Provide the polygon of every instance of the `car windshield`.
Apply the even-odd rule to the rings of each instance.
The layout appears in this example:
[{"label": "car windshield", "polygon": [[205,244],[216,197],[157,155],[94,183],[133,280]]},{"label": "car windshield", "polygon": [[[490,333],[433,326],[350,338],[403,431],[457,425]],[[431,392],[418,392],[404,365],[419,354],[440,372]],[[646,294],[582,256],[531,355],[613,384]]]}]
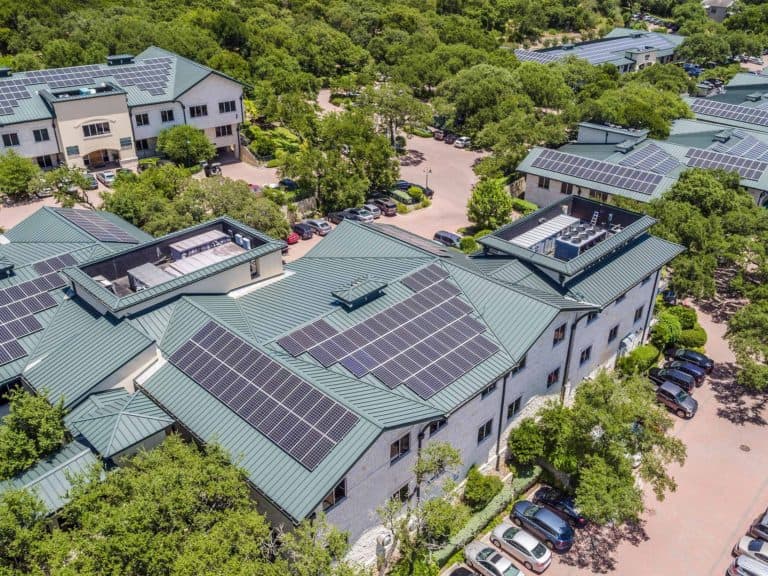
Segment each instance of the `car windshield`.
[{"label": "car windshield", "polygon": [[520,572],[514,565],[510,565],[504,572],[504,576],[516,576],[520,574]]},{"label": "car windshield", "polygon": [[371,215],[371,212],[365,209],[360,209],[358,212],[359,215],[363,216],[367,216]]},{"label": "car windshield", "polygon": [[545,555],[547,551],[546,547],[541,543],[537,543],[537,545],[531,551],[532,555],[536,558],[539,559]]},{"label": "car windshield", "polygon": [[677,393],[675,397],[676,397],[677,401],[681,403],[685,402],[689,397],[689,396],[685,391],[681,390],[681,391]]}]

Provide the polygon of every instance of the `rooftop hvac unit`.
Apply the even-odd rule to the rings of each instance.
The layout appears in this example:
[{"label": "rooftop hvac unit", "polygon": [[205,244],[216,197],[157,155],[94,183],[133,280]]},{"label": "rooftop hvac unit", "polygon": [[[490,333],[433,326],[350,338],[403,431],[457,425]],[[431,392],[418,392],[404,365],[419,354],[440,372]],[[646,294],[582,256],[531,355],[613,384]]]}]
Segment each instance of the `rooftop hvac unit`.
[{"label": "rooftop hvac unit", "polygon": [[571,238],[571,234],[566,232],[565,232],[559,237],[563,240],[568,240]]},{"label": "rooftop hvac unit", "polygon": [[242,246],[243,239],[243,235],[239,233],[236,233],[234,236],[234,240],[237,245]]},{"label": "rooftop hvac unit", "polygon": [[251,242],[250,238],[246,237],[243,237],[242,240],[241,246],[246,250],[250,250],[251,248]]}]

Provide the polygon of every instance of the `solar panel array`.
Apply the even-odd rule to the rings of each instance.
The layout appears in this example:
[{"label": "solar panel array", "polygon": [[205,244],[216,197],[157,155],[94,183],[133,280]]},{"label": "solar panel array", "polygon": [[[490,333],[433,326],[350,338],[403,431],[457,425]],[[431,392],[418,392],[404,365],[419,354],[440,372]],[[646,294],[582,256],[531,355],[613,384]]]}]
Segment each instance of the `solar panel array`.
[{"label": "solar panel array", "polygon": [[313,346],[337,334],[337,330],[331,326],[324,320],[319,320],[314,323],[297,330],[278,340],[278,344],[293,356],[297,356],[305,352]]},{"label": "solar panel array", "polygon": [[654,144],[649,144],[638,150],[632,152],[625,158],[618,163],[624,166],[630,166],[641,170],[653,172],[657,174],[663,175],[667,174],[679,166],[678,160],[658,146]]},{"label": "solar panel array", "polygon": [[166,94],[172,67],[173,58],[169,57],[159,57],[140,60],[133,64],[108,67],[97,65],[92,65],[32,71],[16,75],[11,79],[0,80],[0,115],[13,114],[13,108],[17,106],[19,100],[28,99],[33,96],[27,86],[44,84],[53,89],[69,88],[87,86],[95,84],[100,80],[111,78],[121,86],[134,86],[153,95]]},{"label": "solar panel array", "polygon": [[558,52],[553,53],[549,52],[541,52],[522,49],[517,49],[513,52],[517,58],[522,61],[530,61],[545,64],[559,61],[563,59],[564,55]]},{"label": "solar panel array", "polygon": [[768,144],[750,135],[745,135],[739,142],[729,148],[723,144],[719,144],[713,147],[714,150],[720,152],[736,156],[739,156],[755,160],[768,161]]},{"label": "solar panel array", "polygon": [[652,194],[662,180],[662,176],[653,173],[606,162],[590,159],[553,150],[544,149],[532,163],[534,167],[590,181],[596,182],[645,194]]},{"label": "solar panel array", "polygon": [[43,275],[58,271],[68,266],[74,265],[78,262],[69,254],[62,254],[62,255],[55,257],[33,264],[33,269],[39,274]]},{"label": "solar panel array", "polygon": [[122,243],[130,243],[134,244],[138,243],[137,239],[115,224],[111,222],[96,211],[84,210],[79,210],[67,208],[57,208],[57,212],[72,223],[100,241]]},{"label": "solar panel array", "polygon": [[418,292],[448,277],[448,273],[442,268],[436,264],[431,264],[431,265],[414,273],[403,279],[403,283],[415,292]]},{"label": "solar panel array", "polygon": [[[573,56],[585,59],[594,65],[615,60],[619,58],[624,58],[627,51],[636,50],[644,51],[650,46],[656,50],[672,50],[677,46],[662,34],[646,33],[640,35],[617,38],[609,38],[588,43],[578,44],[568,49],[564,48],[549,50],[545,52],[521,50],[514,50],[520,60],[531,60],[545,63],[561,59],[567,56]],[[535,60],[536,56],[529,58],[528,55],[546,55],[547,60]],[[524,54],[518,55],[518,51]]]},{"label": "solar panel array", "polygon": [[169,361],[308,470],[314,470],[333,448],[348,434],[359,420],[355,414],[212,320],[205,325],[170,357]]},{"label": "solar panel array", "polygon": [[768,126],[768,110],[752,107],[710,100],[703,98],[696,98],[690,106],[694,113],[709,116],[763,126]]},{"label": "solar panel array", "polygon": [[0,365],[7,363],[27,355],[27,353],[17,340],[43,328],[39,321],[35,318],[34,314],[55,306],[57,302],[47,291],[62,287],[66,284],[61,277],[54,272],[35,279],[5,288],[0,291]]},{"label": "solar panel array", "polygon": [[768,162],[764,162],[727,154],[712,151],[692,148],[685,154],[688,158],[688,166],[692,167],[710,169],[719,169],[737,172],[742,178],[750,180],[759,180],[761,176],[768,168]]}]

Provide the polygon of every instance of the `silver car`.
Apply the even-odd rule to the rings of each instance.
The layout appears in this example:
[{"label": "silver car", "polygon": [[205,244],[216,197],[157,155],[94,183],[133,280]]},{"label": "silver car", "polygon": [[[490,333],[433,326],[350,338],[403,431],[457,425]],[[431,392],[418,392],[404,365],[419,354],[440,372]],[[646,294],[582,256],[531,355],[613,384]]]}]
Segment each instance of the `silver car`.
[{"label": "silver car", "polygon": [[520,570],[516,568],[508,557],[494,548],[481,542],[475,541],[467,545],[464,550],[464,556],[469,567],[474,569],[479,572],[482,576],[521,576]]},{"label": "silver car", "polygon": [[363,208],[367,210],[373,215],[374,219],[377,219],[381,217],[381,210],[375,204],[369,203],[371,204],[365,204],[364,203]]},{"label": "silver car", "polygon": [[321,219],[310,219],[304,220],[304,223],[308,225],[316,234],[320,236],[324,236],[328,234],[332,229],[331,224],[324,219],[320,218]]},{"label": "silver car", "polygon": [[521,528],[516,526],[509,522],[504,522],[491,532],[490,539],[492,543],[523,563],[525,567],[538,573],[543,572],[551,563],[552,556],[550,550],[535,537]]},{"label": "silver car", "polygon": [[733,554],[737,556],[744,555],[756,559],[765,563],[768,563],[768,542],[761,539],[753,538],[749,536],[743,536],[733,549]]},{"label": "silver car", "polygon": [[728,576],[768,576],[768,564],[747,556],[737,556],[732,562],[728,568],[727,573]]}]

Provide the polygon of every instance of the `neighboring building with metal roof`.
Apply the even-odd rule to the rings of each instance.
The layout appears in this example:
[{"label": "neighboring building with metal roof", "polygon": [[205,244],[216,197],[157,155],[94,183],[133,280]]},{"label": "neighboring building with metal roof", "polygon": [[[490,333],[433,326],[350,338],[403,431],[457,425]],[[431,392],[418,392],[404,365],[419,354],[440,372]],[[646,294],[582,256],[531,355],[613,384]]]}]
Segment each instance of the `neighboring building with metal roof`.
[{"label": "neighboring building with metal roof", "polygon": [[[680,119],[673,123],[669,137],[664,141],[647,138],[647,131],[634,131],[590,123],[581,123],[577,140],[561,147],[556,151],[535,146],[516,168],[525,176],[525,198],[540,206],[545,206],[567,195],[585,196],[605,202],[614,195],[642,202],[649,202],[660,197],[675,184],[681,173],[691,167],[720,168],[738,172],[742,184],[762,206],[768,198],[768,131],[760,131],[701,120]],[[768,109],[766,109],[766,126],[768,122]]]},{"label": "neighboring building with metal roof", "polygon": [[665,34],[625,28],[616,28],[600,39],[536,50],[517,49],[514,53],[519,60],[546,63],[556,62],[571,57],[586,59],[591,65],[611,64],[617,67],[620,72],[635,72],[655,63],[666,63],[675,61],[675,52],[685,38],[674,34]]},{"label": "neighboring building with metal roof", "polygon": [[734,4],[735,4],[735,0],[702,0],[702,5],[707,12],[707,15],[713,20],[717,22],[722,22],[730,14]]},{"label": "neighboring building with metal roof", "polygon": [[226,75],[159,48],[151,47],[137,56],[124,55],[108,57],[107,63],[27,72],[0,69],[0,135],[4,152],[8,149],[35,160],[44,170],[63,164],[93,169],[116,166],[134,167],[138,158],[154,154],[158,135],[164,129],[181,123],[200,128],[222,153],[239,154],[238,128],[244,117],[242,105],[242,84]]},{"label": "neighboring building with metal roof", "polygon": [[[275,525],[290,526],[321,511],[354,539],[377,524],[375,509],[393,497],[408,501],[416,488],[412,470],[421,449],[431,440],[446,440],[462,452],[461,477],[473,465],[492,466],[505,456],[507,431],[550,398],[569,398],[579,382],[643,339],[652,310],[660,268],[681,250],[648,234],[653,219],[574,197],[481,239],[486,252],[469,258],[390,225],[365,225],[345,221],[304,257],[283,267],[279,256],[283,244],[228,218],[219,219],[157,239],[147,238],[105,213],[73,214],[45,208],[6,233],[0,256],[14,265],[9,277],[0,281],[10,298],[24,299],[13,287],[54,274],[66,284],[48,291],[55,301],[36,317],[41,329],[18,339],[25,354],[0,366],[5,378],[64,401],[70,412],[65,420],[73,436],[110,463],[161,440],[170,428],[204,443],[218,442],[244,471],[260,507]],[[150,287],[130,283],[130,272],[151,265],[170,275],[175,262],[224,248],[225,257],[206,260],[206,265],[173,278],[153,273]],[[20,249],[41,226],[47,248]],[[562,232],[575,226],[576,235],[590,231],[583,245]],[[86,230],[114,241],[97,240]]]}]

